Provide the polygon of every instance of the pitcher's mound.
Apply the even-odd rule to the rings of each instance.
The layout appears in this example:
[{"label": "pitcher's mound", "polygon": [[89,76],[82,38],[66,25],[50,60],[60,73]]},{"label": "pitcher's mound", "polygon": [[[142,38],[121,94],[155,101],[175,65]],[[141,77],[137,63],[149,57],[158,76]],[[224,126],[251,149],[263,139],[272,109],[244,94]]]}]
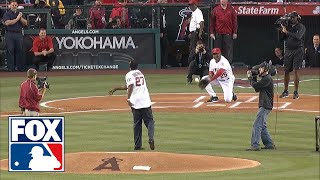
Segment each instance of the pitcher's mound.
[{"label": "pitcher's mound", "polygon": [[[85,174],[120,173],[181,173],[204,172],[219,171],[240,169],[247,168],[251,168],[260,165],[260,162],[244,159],[223,157],[187,154],[180,154],[157,152],[81,152],[77,153],[67,153],[65,156],[65,172],[68,173]],[[1,160],[1,170],[8,170],[8,160]]]}]

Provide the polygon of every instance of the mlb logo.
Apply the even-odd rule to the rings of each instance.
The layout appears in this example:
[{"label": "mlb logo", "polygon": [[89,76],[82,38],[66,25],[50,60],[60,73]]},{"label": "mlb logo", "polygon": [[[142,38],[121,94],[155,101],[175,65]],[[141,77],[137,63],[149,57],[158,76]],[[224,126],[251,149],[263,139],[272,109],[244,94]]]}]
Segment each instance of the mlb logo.
[{"label": "mlb logo", "polygon": [[48,172],[59,171],[64,171],[64,117],[9,117],[9,171],[44,171]]}]

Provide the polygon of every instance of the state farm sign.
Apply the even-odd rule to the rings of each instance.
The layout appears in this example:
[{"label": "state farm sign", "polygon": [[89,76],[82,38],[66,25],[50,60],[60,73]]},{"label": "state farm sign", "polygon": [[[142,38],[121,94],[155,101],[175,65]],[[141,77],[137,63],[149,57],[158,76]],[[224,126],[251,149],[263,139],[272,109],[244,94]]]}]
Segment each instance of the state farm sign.
[{"label": "state farm sign", "polygon": [[299,5],[287,5],[285,8],[283,5],[277,4],[271,4],[251,5],[232,5],[239,16],[270,16],[274,15],[275,16],[279,15],[281,16],[285,14],[285,12],[290,13],[288,12],[297,11],[300,15],[305,16],[318,16],[320,13],[320,3],[315,3],[317,4]]},{"label": "state farm sign", "polygon": [[279,15],[280,10],[279,7],[257,6],[239,6],[235,9],[239,16],[240,15]]}]

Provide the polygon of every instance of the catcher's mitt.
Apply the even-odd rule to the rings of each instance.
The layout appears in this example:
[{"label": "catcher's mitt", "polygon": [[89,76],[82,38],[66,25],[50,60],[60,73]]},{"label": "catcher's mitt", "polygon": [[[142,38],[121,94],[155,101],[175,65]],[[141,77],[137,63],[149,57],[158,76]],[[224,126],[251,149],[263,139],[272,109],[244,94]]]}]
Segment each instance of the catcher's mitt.
[{"label": "catcher's mitt", "polygon": [[200,80],[198,85],[200,89],[205,89],[206,86],[210,83],[210,79],[208,78],[204,78]]}]

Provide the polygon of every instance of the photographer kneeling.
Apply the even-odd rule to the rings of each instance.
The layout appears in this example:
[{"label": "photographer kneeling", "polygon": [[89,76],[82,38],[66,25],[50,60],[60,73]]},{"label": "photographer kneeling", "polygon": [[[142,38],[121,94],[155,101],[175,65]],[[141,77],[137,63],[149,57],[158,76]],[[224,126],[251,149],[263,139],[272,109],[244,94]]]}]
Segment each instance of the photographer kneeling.
[{"label": "photographer kneeling", "polygon": [[28,79],[23,82],[20,86],[20,90],[19,107],[20,107],[23,114],[23,115],[28,116],[39,116],[39,104],[40,100],[44,97],[46,90],[46,83],[43,83],[43,87],[39,90],[36,85],[35,81],[37,77],[37,72],[35,69],[31,68],[27,71],[27,75]]},{"label": "photographer kneeling", "polygon": [[[259,110],[253,125],[251,141],[251,147],[246,150],[249,151],[260,151],[260,137],[264,145],[266,146],[261,149],[275,149],[275,147],[267,128],[267,118],[273,107],[274,87],[273,80],[271,76],[272,72],[271,73],[271,68],[269,64],[265,62],[255,67],[251,70],[247,71],[247,75],[251,86],[255,89],[256,92],[259,92]],[[257,82],[257,75],[261,76],[261,80]],[[258,68],[258,73],[257,71]]]},{"label": "photographer kneeling", "polygon": [[201,80],[202,76],[208,75],[209,69],[209,63],[212,58],[212,56],[210,53],[206,53],[208,52],[204,44],[200,39],[197,43],[195,52],[197,53],[191,58],[193,59],[189,64],[188,70],[187,83],[189,83],[189,85],[192,81],[192,75],[199,75]]}]

